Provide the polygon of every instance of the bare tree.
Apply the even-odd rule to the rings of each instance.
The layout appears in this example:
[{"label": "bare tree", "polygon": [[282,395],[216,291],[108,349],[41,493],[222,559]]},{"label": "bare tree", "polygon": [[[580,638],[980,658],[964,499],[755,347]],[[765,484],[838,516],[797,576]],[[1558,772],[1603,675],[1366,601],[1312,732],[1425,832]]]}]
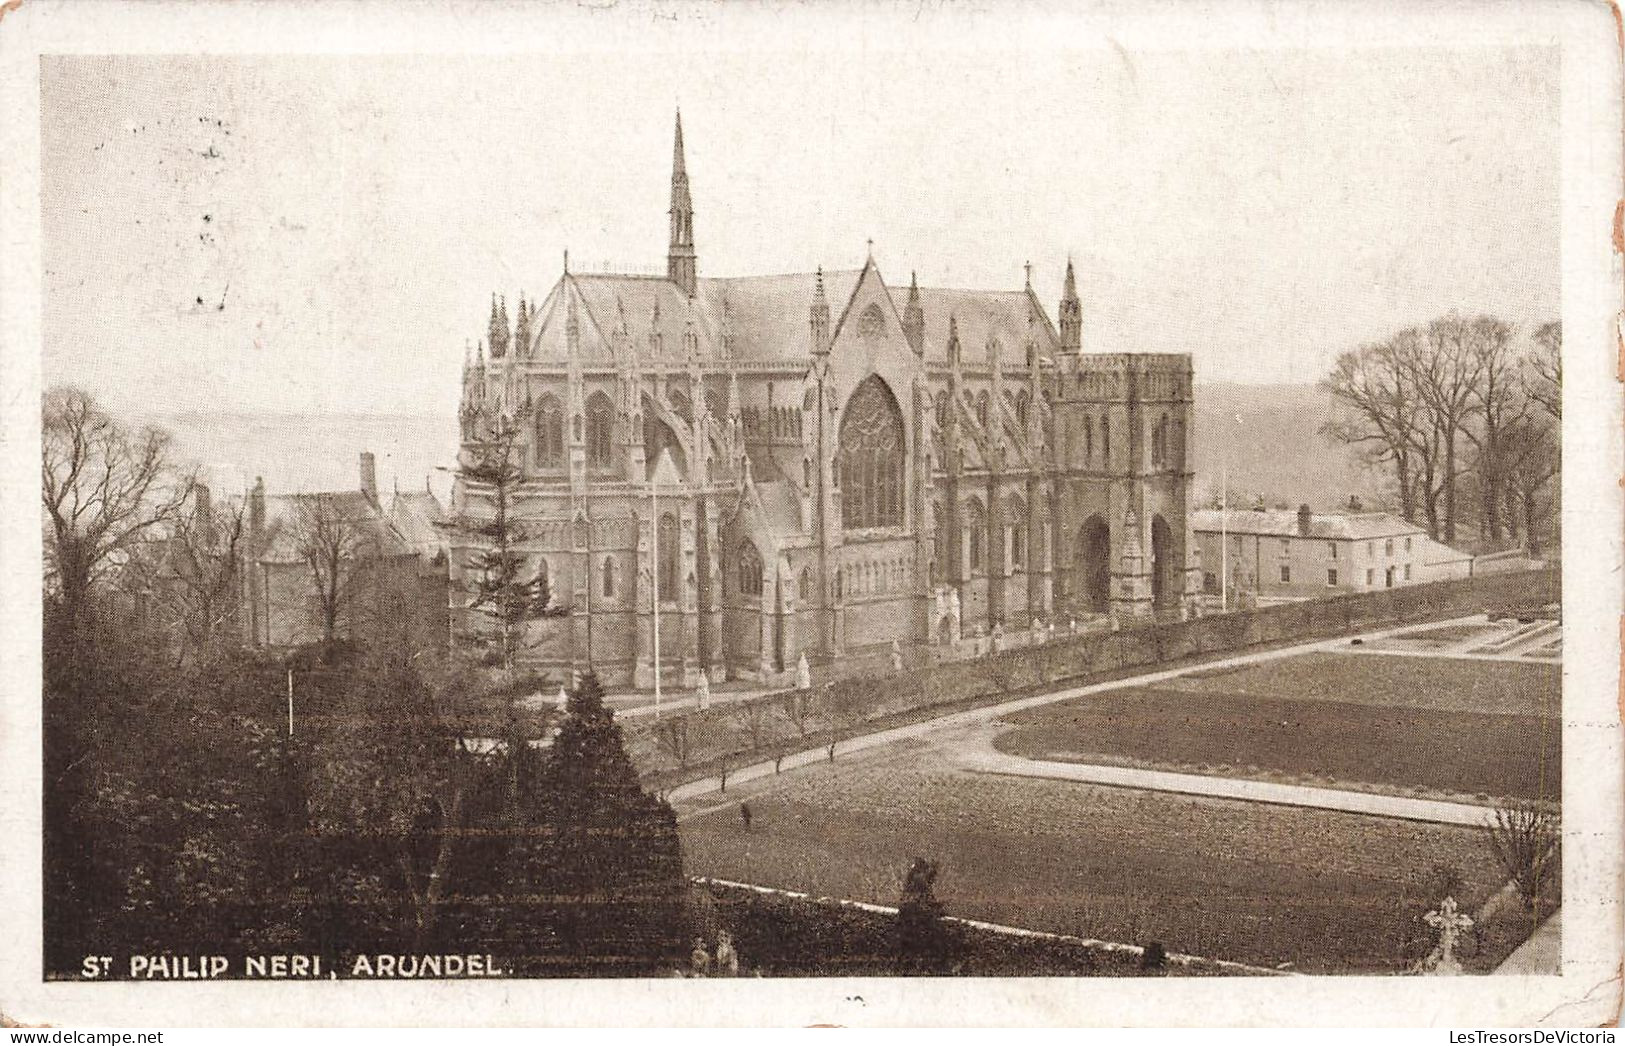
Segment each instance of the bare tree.
[{"label": "bare tree", "polygon": [[1463,433],[1476,449],[1475,471],[1477,475],[1480,500],[1480,531],[1494,541],[1499,541],[1502,535],[1501,505],[1508,472],[1504,439],[1508,428],[1517,423],[1528,406],[1519,372],[1522,367],[1513,347],[1512,328],[1499,320],[1482,316],[1470,322],[1467,352],[1471,355],[1477,379],[1470,390],[1476,411],[1476,423],[1464,426]]},{"label": "bare tree", "polygon": [[322,640],[329,643],[337,638],[339,626],[370,581],[379,551],[376,533],[368,521],[346,513],[342,496],[321,493],[300,496],[297,501],[297,513],[293,526],[298,553],[310,571],[321,616]]},{"label": "bare tree", "polygon": [[169,524],[165,536],[152,539],[133,550],[121,585],[161,616],[163,626],[177,637],[177,662],[206,659],[218,652],[222,642],[234,639],[242,603],[240,587],[246,530],[245,507],[242,502],[213,503],[207,487],[194,483],[187,501]]},{"label": "bare tree", "polygon": [[1562,359],[1562,326],[1560,321],[1552,321],[1544,324],[1533,333],[1531,349],[1527,357],[1528,373],[1526,380],[1527,394],[1555,420],[1561,420]]},{"label": "bare tree", "polygon": [[1512,493],[1521,511],[1525,544],[1532,553],[1540,552],[1543,522],[1556,516],[1556,497],[1542,494],[1560,472],[1559,438],[1554,421],[1536,415],[1522,418],[1504,432],[1503,441],[1507,474],[1507,491]]},{"label": "bare tree", "polygon": [[768,702],[754,698],[730,702],[725,708],[730,721],[742,729],[748,737],[753,750],[760,748],[767,733],[770,710]]},{"label": "bare tree", "polygon": [[1417,519],[1418,459],[1425,444],[1421,438],[1424,409],[1406,378],[1401,339],[1397,337],[1387,342],[1371,344],[1340,354],[1331,373],[1320,385],[1345,408],[1322,430],[1335,439],[1360,448],[1373,465],[1393,467],[1403,517],[1413,522]]},{"label": "bare tree", "polygon": [[805,738],[812,729],[818,717],[819,709],[814,690],[797,690],[784,693],[777,705],[777,712],[795,728],[798,737]]},{"label": "bare tree", "polygon": [[656,722],[653,732],[658,747],[676,760],[680,768],[687,768],[693,749],[690,725],[690,717],[686,715],[674,715]]},{"label": "bare tree", "polygon": [[1481,359],[1474,351],[1476,321],[1469,321],[1453,314],[1430,322],[1417,346],[1421,351],[1407,352],[1404,359],[1420,400],[1427,406],[1433,447],[1443,455],[1436,474],[1443,491],[1443,540],[1450,544],[1456,541],[1458,513],[1457,494],[1462,469],[1458,455],[1470,419],[1476,411],[1477,390],[1483,378]]},{"label": "bare tree", "polygon": [[63,611],[71,650],[78,648],[86,605],[93,589],[110,571],[126,562],[134,549],[175,518],[190,485],[176,475],[171,462],[169,435],[155,428],[131,431],[107,415],[88,394],[74,388],[60,387],[49,390],[43,398],[41,492],[46,525],[45,574],[47,589]]}]

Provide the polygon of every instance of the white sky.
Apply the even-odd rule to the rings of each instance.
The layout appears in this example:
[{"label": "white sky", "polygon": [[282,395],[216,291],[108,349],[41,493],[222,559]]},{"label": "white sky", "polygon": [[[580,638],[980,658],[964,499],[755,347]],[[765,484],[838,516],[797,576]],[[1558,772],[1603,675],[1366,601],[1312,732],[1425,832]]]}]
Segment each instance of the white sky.
[{"label": "white sky", "polygon": [[1134,51],[1117,46],[1065,51],[874,50],[867,35],[849,49],[466,57],[62,58],[42,62],[42,208],[46,276],[44,382],[76,381],[116,405],[162,411],[451,412],[465,341],[483,335],[490,292],[544,294],[567,247],[577,270],[614,263],[663,267],[673,106],[682,103],[701,275],[738,275],[861,265],[867,237],[889,282],[980,287],[1020,287],[1025,260],[1053,317],[1066,255],[1077,262],[1087,348],[1194,352],[1199,381],[1313,382],[1338,350],[1456,308],[1530,325],[1559,315],[1558,50],[1547,48]]}]

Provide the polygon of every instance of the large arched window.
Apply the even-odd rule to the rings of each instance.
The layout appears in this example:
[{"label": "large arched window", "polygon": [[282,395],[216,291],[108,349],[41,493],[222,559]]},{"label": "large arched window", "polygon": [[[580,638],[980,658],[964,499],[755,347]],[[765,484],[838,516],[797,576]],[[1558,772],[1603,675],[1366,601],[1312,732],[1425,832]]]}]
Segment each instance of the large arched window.
[{"label": "large arched window", "polygon": [[614,561],[612,557],[607,556],[602,560],[601,575],[601,584],[602,596],[606,598],[613,598],[615,593],[615,574]]},{"label": "large arched window", "polygon": [[613,408],[608,397],[603,392],[594,392],[586,403],[586,460],[589,468],[602,469],[610,467],[612,463]]},{"label": "large arched window", "polygon": [[762,594],[763,571],[762,562],[753,545],[747,542],[740,547],[737,565],[738,589],[741,596],[758,597]]},{"label": "large arched window", "polygon": [[676,601],[678,597],[678,567],[680,559],[680,551],[677,521],[671,513],[664,513],[658,523],[659,565],[658,585],[662,601]]},{"label": "large arched window", "polygon": [[537,404],[535,416],[535,455],[537,468],[546,469],[562,468],[564,463],[563,448],[563,411],[559,400],[551,395],[544,395]]},{"label": "large arched window", "polygon": [[1083,418],[1084,454],[1085,461],[1092,460],[1093,456],[1093,445],[1094,439],[1092,419],[1086,415]]},{"label": "large arched window", "polygon": [[904,462],[904,433],[900,411],[890,390],[878,376],[871,376],[860,384],[849,399],[842,418],[836,484],[843,489],[843,525],[848,530],[901,525],[903,518]]},{"label": "large arched window", "polygon": [[976,411],[979,424],[985,429],[988,424],[989,412],[989,399],[988,394],[985,390],[977,396],[976,403]]},{"label": "large arched window", "polygon": [[966,550],[966,559],[970,573],[976,574],[985,571],[984,536],[986,525],[986,515],[979,501],[973,499],[966,503],[964,511],[964,523]]}]

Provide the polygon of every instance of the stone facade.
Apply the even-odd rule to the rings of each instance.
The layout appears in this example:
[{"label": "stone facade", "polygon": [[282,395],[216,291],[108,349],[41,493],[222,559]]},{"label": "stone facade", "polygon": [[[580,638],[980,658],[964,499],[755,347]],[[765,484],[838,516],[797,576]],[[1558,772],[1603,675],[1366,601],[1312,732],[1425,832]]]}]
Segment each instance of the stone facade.
[{"label": "stone facade", "polygon": [[[892,644],[955,643],[963,636],[1053,619],[1192,612],[1201,576],[1189,530],[1191,362],[1184,354],[1089,354],[1081,346],[1081,308],[1070,263],[1056,326],[1028,283],[1015,291],[891,287],[871,256],[859,270],[738,278],[700,277],[680,120],[674,150],[667,276],[563,273],[539,303],[493,301],[487,335],[465,363],[461,415],[465,450],[498,417],[524,418],[524,480],[513,494],[525,550],[567,614],[534,622],[523,659],[559,675],[591,665],[613,685],[653,683],[657,603],[662,683],[674,687],[733,678],[784,679],[805,652],[815,664]],[[460,477],[452,514],[475,519],[491,513],[490,489]],[[452,538],[453,591],[466,590],[467,537]]]}]

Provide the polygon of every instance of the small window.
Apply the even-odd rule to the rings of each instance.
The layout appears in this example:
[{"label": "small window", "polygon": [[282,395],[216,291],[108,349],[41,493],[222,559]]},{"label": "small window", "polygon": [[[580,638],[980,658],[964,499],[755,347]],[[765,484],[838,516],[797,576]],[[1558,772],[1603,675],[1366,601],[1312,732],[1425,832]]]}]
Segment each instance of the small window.
[{"label": "small window", "polygon": [[1374,585],[1374,577],[1375,579],[1374,569],[1368,568],[1365,575],[1365,583],[1367,587]]},{"label": "small window", "polygon": [[1327,585],[1335,587],[1338,583],[1338,571],[1335,569],[1327,569]]},{"label": "small window", "polygon": [[614,567],[613,559],[606,556],[602,563],[601,573],[602,577],[601,586],[604,598],[612,598],[615,592]]},{"label": "small window", "polygon": [[1385,545],[1385,555],[1391,557],[1394,552],[1394,543],[1392,538],[1386,540]]},{"label": "small window", "polygon": [[1279,569],[1280,579],[1281,583],[1291,583],[1291,568],[1287,565],[1281,565]]},{"label": "small window", "polygon": [[1404,565],[1403,575],[1405,580],[1408,581],[1412,579],[1412,565],[1408,563]]},{"label": "small window", "polygon": [[1338,557],[1338,545],[1334,542],[1327,542],[1327,547],[1329,558],[1336,560]]},{"label": "small window", "polygon": [[1412,551],[1412,538],[1408,536],[1405,538],[1404,547],[1406,552],[1408,553]]},{"label": "small window", "polygon": [[738,588],[740,596],[761,596],[763,583],[763,569],[761,560],[753,545],[747,544],[741,548],[738,563]]},{"label": "small window", "polygon": [[1290,539],[1283,539],[1280,544],[1281,544],[1280,553],[1284,556],[1290,553]]}]

